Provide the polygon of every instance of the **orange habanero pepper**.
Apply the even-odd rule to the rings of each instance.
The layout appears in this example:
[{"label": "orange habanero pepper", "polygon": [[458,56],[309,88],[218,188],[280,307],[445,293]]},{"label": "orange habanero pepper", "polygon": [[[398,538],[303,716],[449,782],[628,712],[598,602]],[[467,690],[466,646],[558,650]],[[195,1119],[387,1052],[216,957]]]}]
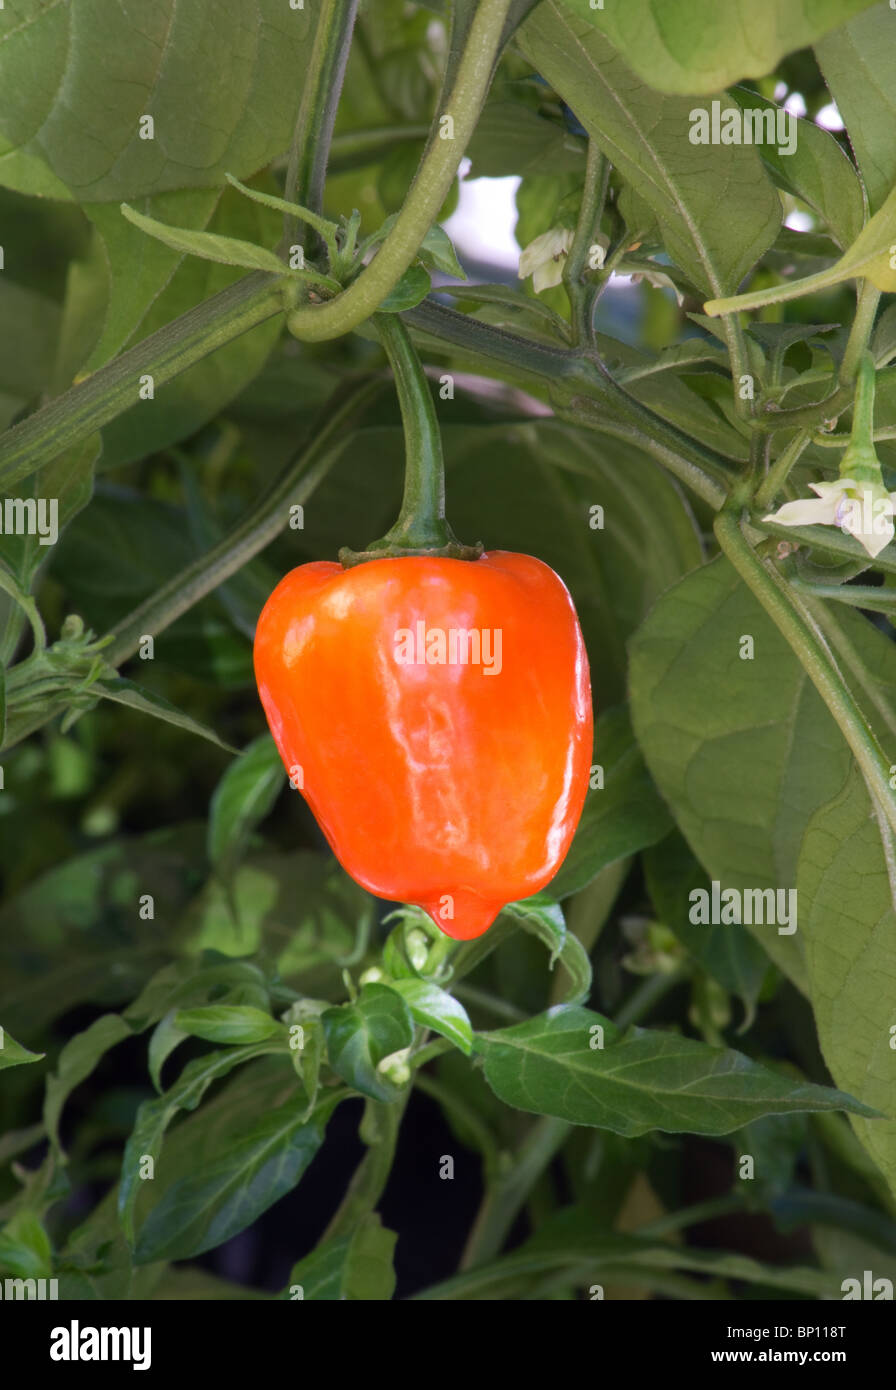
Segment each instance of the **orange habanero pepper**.
[{"label": "orange habanero pepper", "polygon": [[293,776],[301,769],[301,789],[339,861],[355,880],[376,896],[418,905],[449,936],[465,940],[483,934],[506,903],[534,894],[551,880],[566,855],[584,804],[592,753],[592,716],[588,662],[576,611],[565,585],[546,564],[528,555],[492,550],[471,561],[421,555],[379,559],[346,569],[336,562],[307,562],[287,574],[266,603],[257,627],[253,657],[260,696],[283,762]]}]

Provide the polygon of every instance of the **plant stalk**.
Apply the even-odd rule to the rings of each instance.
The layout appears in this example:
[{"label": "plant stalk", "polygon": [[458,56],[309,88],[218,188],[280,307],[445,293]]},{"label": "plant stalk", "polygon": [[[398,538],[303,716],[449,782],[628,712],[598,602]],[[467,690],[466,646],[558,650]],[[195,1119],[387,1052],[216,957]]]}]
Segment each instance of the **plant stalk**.
[{"label": "plant stalk", "polygon": [[[358,0],[322,0],[312,50],[306,69],[301,102],[296,122],[285,183],[285,197],[288,202],[298,203],[316,213],[322,212],[325,177],[336,114],[343,83],[357,9]],[[307,250],[308,230],[291,214],[286,214],[284,220],[283,250],[295,243]]]}]

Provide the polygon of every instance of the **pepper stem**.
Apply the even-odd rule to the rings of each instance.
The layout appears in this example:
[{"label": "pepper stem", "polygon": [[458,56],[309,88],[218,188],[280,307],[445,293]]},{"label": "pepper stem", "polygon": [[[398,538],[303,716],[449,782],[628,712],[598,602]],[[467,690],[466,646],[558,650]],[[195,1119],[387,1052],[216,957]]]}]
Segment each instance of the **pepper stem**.
[{"label": "pepper stem", "polygon": [[358,553],[344,547],[339,553],[340,562],[346,568],[377,559],[424,555],[465,560],[477,560],[483,551],[482,544],[467,546],[458,541],[445,517],[444,465],[439,430],[429,386],[408,332],[398,315],[386,313],[374,315],[374,323],[393,372],[404,428],[406,457],[403,499],[398,519],[386,535]]},{"label": "pepper stem", "polygon": [[875,362],[867,350],[860,359],[857,374],[850,442],[841,460],[840,477],[853,477],[859,482],[883,485],[881,469],[874,446],[873,424],[876,380]]}]

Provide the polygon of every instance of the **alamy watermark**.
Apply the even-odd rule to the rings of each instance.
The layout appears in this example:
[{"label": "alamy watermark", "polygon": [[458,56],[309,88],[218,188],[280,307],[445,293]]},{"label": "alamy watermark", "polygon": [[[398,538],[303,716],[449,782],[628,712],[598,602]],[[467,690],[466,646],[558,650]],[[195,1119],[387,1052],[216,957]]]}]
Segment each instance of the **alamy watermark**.
[{"label": "alamy watermark", "polygon": [[689,894],[689,921],[696,925],[777,925],[778,935],[793,935],[797,929],[797,889],[722,889],[719,881],[712,881],[710,890],[694,889]]},{"label": "alamy watermark", "polygon": [[37,536],[40,545],[54,545],[58,538],[58,498],[6,498],[0,507],[0,534]]},{"label": "alamy watermark", "polygon": [[738,106],[723,107],[718,99],[711,101],[709,109],[695,106],[689,113],[690,124],[689,139],[692,144],[710,144],[777,145],[777,151],[780,156],[791,155],[796,152],[798,123],[796,117],[782,107],[775,107],[742,109]]},{"label": "alamy watermark", "polygon": [[395,661],[402,665],[477,665],[482,667],[484,675],[498,675],[502,668],[502,628],[455,628],[427,627],[425,620],[419,619],[413,628],[398,628],[395,633]]},{"label": "alamy watermark", "polygon": [[11,1301],[18,1300],[32,1300],[41,1301],[58,1299],[58,1278],[25,1278],[19,1277],[11,1278],[7,1277],[0,1282],[0,1299]]}]

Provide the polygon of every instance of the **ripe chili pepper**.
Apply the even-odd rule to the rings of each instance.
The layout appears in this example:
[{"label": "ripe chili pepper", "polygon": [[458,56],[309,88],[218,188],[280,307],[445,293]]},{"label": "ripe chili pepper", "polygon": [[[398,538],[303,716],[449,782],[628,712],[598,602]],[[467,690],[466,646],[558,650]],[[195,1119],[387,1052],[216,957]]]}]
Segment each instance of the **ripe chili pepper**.
[{"label": "ripe chili pepper", "polygon": [[270,728],[287,769],[296,780],[337,857],[354,879],[376,896],[419,905],[448,936],[464,940],[483,934],[506,903],[534,894],[550,881],[567,853],[587,791],[592,748],[592,715],[587,657],[572,599],[550,567],[528,555],[491,550],[473,561],[419,555],[379,559],[346,569],[334,562],[310,562],[291,571],[274,590],[258,621],[254,651],[256,679]]}]

